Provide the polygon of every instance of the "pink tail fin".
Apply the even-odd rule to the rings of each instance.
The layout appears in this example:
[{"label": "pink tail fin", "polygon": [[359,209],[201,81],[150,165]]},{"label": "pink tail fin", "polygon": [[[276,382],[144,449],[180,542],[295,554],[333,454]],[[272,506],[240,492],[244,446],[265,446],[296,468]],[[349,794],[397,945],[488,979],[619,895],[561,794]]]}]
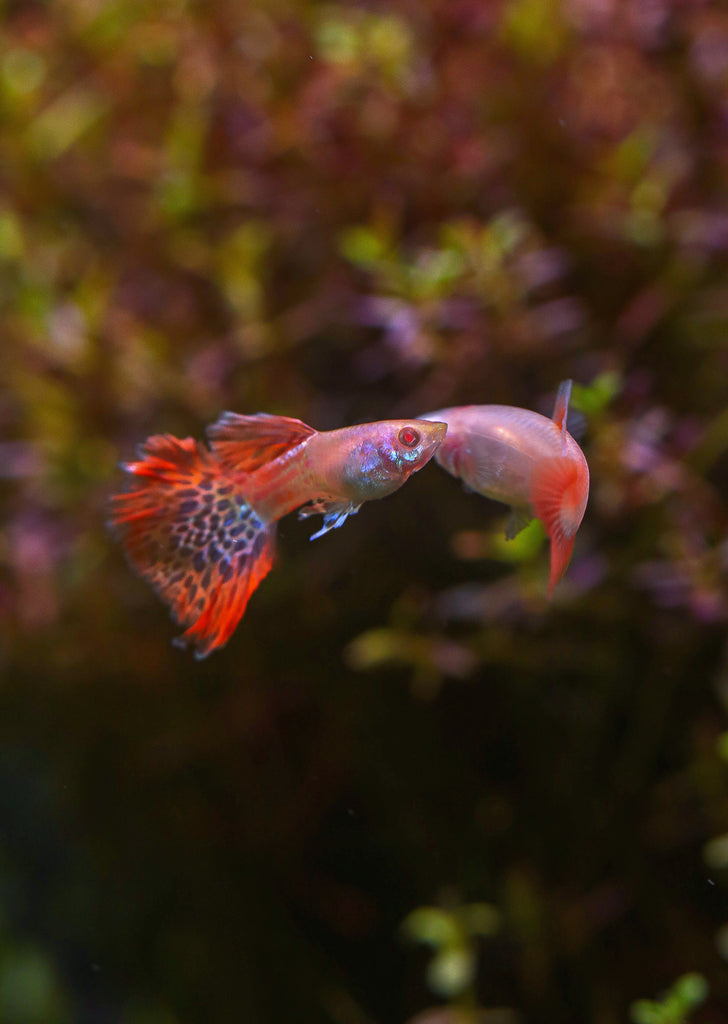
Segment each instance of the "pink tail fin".
[{"label": "pink tail fin", "polygon": [[569,458],[556,457],[543,460],[533,474],[531,500],[535,515],[541,520],[551,543],[551,565],[549,587],[550,594],[567,569],[573,549],[575,536],[584,514],[588,491],[588,477],[578,462]]},{"label": "pink tail fin", "polygon": [[113,497],[111,521],[122,541],[131,564],[169,606],[176,621],[186,628],[178,643],[192,642],[199,659],[226,643],[245,611],[249,598],[272,566],[274,526],[261,521],[247,502],[238,479],[224,471],[209,452],[190,438],[181,440],[165,434],[150,437],[140,449],[140,460],[125,464],[125,470],[137,478],[135,488]]}]

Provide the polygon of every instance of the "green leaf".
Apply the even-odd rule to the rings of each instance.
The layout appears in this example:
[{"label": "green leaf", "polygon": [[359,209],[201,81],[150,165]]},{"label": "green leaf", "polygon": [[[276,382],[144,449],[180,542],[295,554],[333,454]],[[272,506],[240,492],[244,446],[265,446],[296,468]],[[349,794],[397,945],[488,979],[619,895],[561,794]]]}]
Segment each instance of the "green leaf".
[{"label": "green leaf", "polygon": [[316,44],[318,53],[321,59],[329,63],[345,65],[354,62],[359,56],[361,45],[360,36],[355,26],[338,16],[333,15],[323,20],[316,33]]},{"label": "green leaf", "polygon": [[86,88],[79,86],[70,89],[62,94],[48,106],[42,112],[29,126],[27,135],[29,146],[34,155],[43,160],[51,160],[60,156],[71,147],[93,126],[97,123],[106,112],[107,104],[104,98]]},{"label": "green leaf", "polygon": [[450,948],[436,955],[429,964],[427,971],[427,979],[429,986],[435,994],[448,999],[458,998],[473,982],[475,977],[476,963],[474,952],[465,946],[457,948]]},{"label": "green leaf", "polygon": [[3,83],[8,92],[24,97],[36,91],[42,83],[45,77],[47,69],[46,62],[42,55],[33,50],[20,47],[10,50],[3,58],[0,67]]},{"label": "green leaf", "polygon": [[672,990],[675,996],[686,1010],[691,1010],[698,1007],[707,998],[709,991],[708,983],[702,975],[696,972],[692,972],[684,975],[677,980]]},{"label": "green leaf", "polygon": [[656,1024],[660,1019],[661,1009],[659,1005],[647,1000],[640,1000],[633,1003],[630,1008],[630,1017],[634,1024]]},{"label": "green leaf", "polygon": [[342,233],[340,240],[340,250],[346,259],[358,266],[369,269],[384,259],[387,253],[388,246],[383,239],[379,237],[373,229],[363,226],[358,226],[349,229]]},{"label": "green leaf", "polygon": [[708,841],[704,847],[703,856],[705,862],[710,868],[717,869],[722,869],[728,867],[728,834],[724,834]]},{"label": "green leaf", "polygon": [[542,546],[545,536],[545,532],[540,521],[534,518],[511,539],[506,538],[505,531],[500,529],[489,538],[488,551],[488,556],[503,562],[514,564],[530,561]]},{"label": "green leaf", "polygon": [[462,931],[454,915],[436,907],[420,907],[409,914],[402,923],[401,928],[403,935],[410,940],[420,942],[438,949],[460,943],[463,938]]},{"label": "green leaf", "polygon": [[590,385],[580,385],[575,382],[572,386],[571,404],[578,410],[589,416],[597,415],[605,409],[619,392],[621,385],[621,378],[618,373],[611,371],[606,371],[595,378]]},{"label": "green leaf", "polygon": [[567,27],[564,19],[560,0],[512,0],[505,8],[501,29],[502,36],[507,45],[522,57],[536,64],[547,65],[553,62],[563,50],[568,38]]},{"label": "green leaf", "polygon": [[680,977],[666,993],[658,1000],[637,1000],[630,1006],[630,1016],[634,1024],[683,1024],[689,1016],[707,997],[709,990],[705,977],[697,973],[689,973]]},{"label": "green leaf", "polygon": [[69,1019],[63,994],[52,963],[43,953],[33,947],[6,952],[0,964],[0,1020],[20,1024],[58,1024]]},{"label": "green leaf", "polygon": [[11,262],[20,258],[24,250],[24,239],[21,224],[17,216],[11,210],[2,210],[0,214],[0,260]]}]

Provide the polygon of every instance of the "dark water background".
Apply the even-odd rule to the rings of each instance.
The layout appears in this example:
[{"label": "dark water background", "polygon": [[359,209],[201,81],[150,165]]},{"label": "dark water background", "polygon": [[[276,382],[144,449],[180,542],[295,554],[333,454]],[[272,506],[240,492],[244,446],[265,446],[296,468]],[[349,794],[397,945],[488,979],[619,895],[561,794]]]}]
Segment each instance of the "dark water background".
[{"label": "dark water background", "polygon": [[[726,659],[728,428],[728,13],[723,5],[683,0],[392,0],[388,3],[58,1],[5,3],[0,34],[0,477],[0,1024],[397,1023],[430,1011],[430,1023],[728,1021],[728,663]],[[575,423],[593,474],[590,501],[567,578],[547,603],[548,550],[534,531],[506,545],[504,508],[465,492],[435,465],[313,545],[310,522],[282,521],[278,562],[227,648],[201,664],[170,646],[175,627],[105,532],[107,496],[120,484],[117,464],[150,432],[198,436],[225,409],[292,414],[322,429],[464,403],[501,402],[549,412],[560,379],[574,378]]]}]

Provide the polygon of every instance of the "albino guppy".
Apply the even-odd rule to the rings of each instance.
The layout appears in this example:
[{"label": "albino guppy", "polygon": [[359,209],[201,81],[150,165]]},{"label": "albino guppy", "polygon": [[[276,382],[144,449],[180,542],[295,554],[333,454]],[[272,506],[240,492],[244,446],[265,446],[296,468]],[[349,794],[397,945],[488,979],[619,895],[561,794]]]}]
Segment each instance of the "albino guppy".
[{"label": "albino guppy", "polygon": [[589,491],[589,469],[582,450],[565,428],[572,381],[560,384],[552,419],[522,408],[498,405],[453,407],[426,414],[423,418],[448,423],[447,435],[435,456],[440,465],[475,491],[511,506],[512,512],[506,535],[513,538],[533,515],[542,522],[551,544],[550,593],[566,571],[572,554],[575,536],[583,518]]}]

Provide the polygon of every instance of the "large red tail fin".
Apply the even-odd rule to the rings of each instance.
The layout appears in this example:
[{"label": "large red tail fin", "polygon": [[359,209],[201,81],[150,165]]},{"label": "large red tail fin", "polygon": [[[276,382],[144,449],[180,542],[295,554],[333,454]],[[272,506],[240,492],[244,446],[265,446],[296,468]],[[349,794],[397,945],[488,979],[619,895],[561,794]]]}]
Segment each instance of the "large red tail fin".
[{"label": "large red tail fin", "polygon": [[139,460],[124,465],[125,470],[136,478],[134,488],[113,498],[111,521],[123,543],[131,564],[169,606],[176,621],[187,629],[176,643],[193,643],[198,659],[226,643],[244,613],[249,597],[272,567],[274,526],[261,521],[245,499],[240,479],[225,472],[211,454],[191,438],[179,439],[167,434],[150,437],[140,449]]}]

